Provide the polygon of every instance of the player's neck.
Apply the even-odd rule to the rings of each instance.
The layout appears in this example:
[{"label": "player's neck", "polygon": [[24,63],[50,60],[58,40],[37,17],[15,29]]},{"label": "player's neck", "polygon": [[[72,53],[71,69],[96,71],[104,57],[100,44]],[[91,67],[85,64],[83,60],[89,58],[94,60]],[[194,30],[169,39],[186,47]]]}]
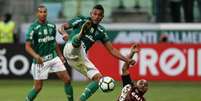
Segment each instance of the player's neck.
[{"label": "player's neck", "polygon": [[42,24],[46,23],[46,20],[38,20],[39,23]]}]

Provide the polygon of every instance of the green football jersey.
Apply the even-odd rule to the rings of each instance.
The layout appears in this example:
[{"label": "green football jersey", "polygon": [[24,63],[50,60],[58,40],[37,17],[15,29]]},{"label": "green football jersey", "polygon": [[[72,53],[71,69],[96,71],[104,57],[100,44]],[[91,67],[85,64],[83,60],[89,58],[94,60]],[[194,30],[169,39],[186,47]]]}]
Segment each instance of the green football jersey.
[{"label": "green football jersey", "polygon": [[[103,43],[107,42],[108,40],[109,42],[109,38],[104,27],[98,24],[98,25],[93,24],[91,28],[86,31],[87,32],[83,34],[85,35],[81,38],[81,40],[83,44],[82,44],[85,49],[86,53],[90,47],[97,41],[99,41]],[[71,31],[70,36],[70,41],[74,40],[73,39],[72,37],[79,33],[81,29],[83,24],[88,20],[91,18],[89,17],[79,16],[69,21],[68,22],[68,23],[73,30]]]},{"label": "green football jersey", "polygon": [[[47,23],[42,24],[37,21],[35,21],[29,28],[28,32],[26,34],[26,41],[32,42],[31,43],[31,45],[35,52],[41,56],[43,57],[44,61],[46,61],[52,59],[57,56],[56,52],[55,48],[56,50],[56,38],[55,40],[56,34],[56,25],[47,21],[45,22]],[[34,61],[35,63],[35,60]]]}]

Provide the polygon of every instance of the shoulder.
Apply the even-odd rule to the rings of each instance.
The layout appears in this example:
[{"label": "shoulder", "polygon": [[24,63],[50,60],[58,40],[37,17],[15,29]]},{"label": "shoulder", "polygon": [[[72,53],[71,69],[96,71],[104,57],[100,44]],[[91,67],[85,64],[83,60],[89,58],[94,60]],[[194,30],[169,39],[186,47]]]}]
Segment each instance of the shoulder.
[{"label": "shoulder", "polygon": [[78,16],[72,19],[73,20],[79,22],[85,21],[89,19],[88,17],[84,16]]},{"label": "shoulder", "polygon": [[53,23],[48,21],[47,24],[48,27],[56,28],[56,25]]},{"label": "shoulder", "polygon": [[82,23],[84,23],[87,19],[88,21],[88,17],[82,16],[79,16],[75,17],[67,22],[72,25],[76,25]]},{"label": "shoulder", "polygon": [[87,16],[78,16],[76,17],[75,18],[75,19],[79,19],[83,21],[89,20],[91,18]]},{"label": "shoulder", "polygon": [[97,29],[100,33],[106,33],[106,29],[101,25],[99,25],[98,24]]},{"label": "shoulder", "polygon": [[37,30],[42,26],[36,22],[38,21],[34,21],[30,26],[31,27],[28,29]]},{"label": "shoulder", "polygon": [[15,22],[11,20],[11,21],[8,22],[8,26],[9,25],[13,27],[15,26]]}]

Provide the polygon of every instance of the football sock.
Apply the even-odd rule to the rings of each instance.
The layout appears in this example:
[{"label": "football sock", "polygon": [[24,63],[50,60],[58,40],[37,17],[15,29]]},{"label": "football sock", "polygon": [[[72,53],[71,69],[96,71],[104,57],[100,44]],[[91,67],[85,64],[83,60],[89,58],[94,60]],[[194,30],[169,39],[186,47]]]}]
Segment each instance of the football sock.
[{"label": "football sock", "polygon": [[39,92],[38,92],[33,88],[28,94],[26,98],[26,101],[33,101]]},{"label": "football sock", "polygon": [[65,84],[64,86],[64,90],[67,96],[68,101],[74,101],[73,96],[73,89],[71,85],[72,84]]},{"label": "football sock", "polygon": [[123,84],[123,87],[128,84],[129,84],[133,85],[131,79],[130,75],[129,74],[127,75],[123,75],[121,76]]},{"label": "football sock", "polygon": [[99,86],[98,87],[98,82],[96,81],[92,81],[92,82],[88,84],[88,85],[85,89],[81,96],[80,97],[80,101],[86,101],[92,94],[96,92]]}]

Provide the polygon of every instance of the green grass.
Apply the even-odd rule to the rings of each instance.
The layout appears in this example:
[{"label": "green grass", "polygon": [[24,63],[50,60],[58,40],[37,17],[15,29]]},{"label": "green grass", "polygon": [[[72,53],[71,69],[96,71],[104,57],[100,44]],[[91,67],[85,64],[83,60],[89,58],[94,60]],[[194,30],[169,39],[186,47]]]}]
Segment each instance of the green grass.
[{"label": "green grass", "polygon": [[[201,82],[150,82],[149,86],[149,90],[145,96],[147,100],[148,101],[201,101]],[[0,80],[0,101],[24,101],[24,99],[27,93],[32,87],[32,80]],[[48,80],[44,82],[44,86],[42,90],[38,96],[37,97],[35,101],[66,101],[66,97],[63,90],[63,85],[62,81],[56,80]],[[87,101],[116,101],[117,96],[119,95],[121,86],[118,82],[117,85],[114,91],[110,93],[103,93],[99,90]],[[75,99],[77,99],[87,84],[87,82],[73,82],[74,91]]]}]

